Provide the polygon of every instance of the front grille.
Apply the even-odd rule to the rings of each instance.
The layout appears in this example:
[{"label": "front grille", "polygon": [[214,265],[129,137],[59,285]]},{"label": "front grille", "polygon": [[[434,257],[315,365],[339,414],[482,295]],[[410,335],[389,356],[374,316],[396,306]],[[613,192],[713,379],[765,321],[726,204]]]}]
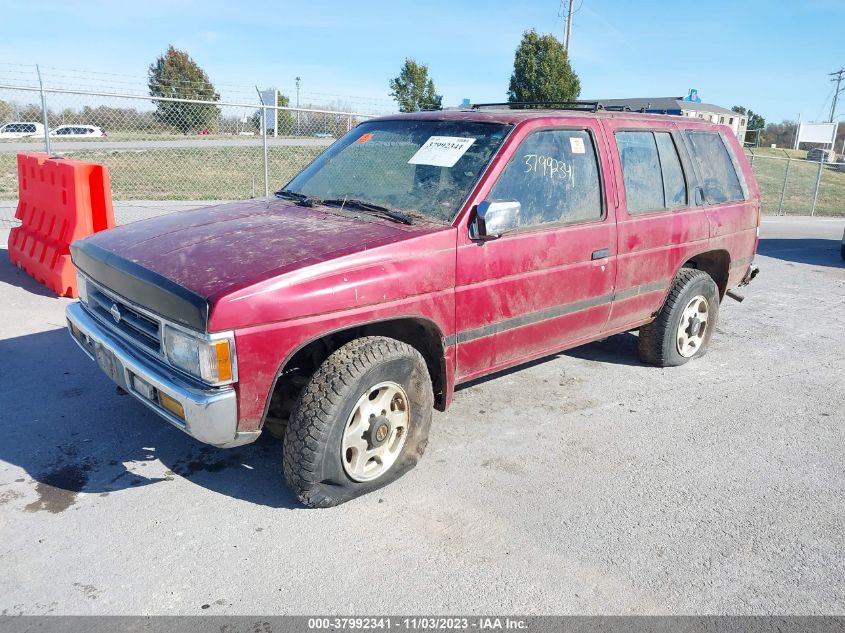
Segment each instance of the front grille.
[{"label": "front grille", "polygon": [[136,342],[143,347],[157,354],[161,354],[161,326],[160,322],[141,313],[120,299],[106,294],[89,282],[88,289],[88,307],[102,322],[110,328],[119,332],[126,338]]}]

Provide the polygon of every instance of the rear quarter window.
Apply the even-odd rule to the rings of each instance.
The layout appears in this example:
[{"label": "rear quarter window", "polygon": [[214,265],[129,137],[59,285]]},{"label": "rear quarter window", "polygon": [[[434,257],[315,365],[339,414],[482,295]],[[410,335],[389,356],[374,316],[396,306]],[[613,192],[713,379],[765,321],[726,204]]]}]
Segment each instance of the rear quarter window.
[{"label": "rear quarter window", "polygon": [[733,160],[719,132],[709,132],[687,131],[686,136],[690,146],[692,156],[698,171],[705,200],[708,204],[718,204],[728,202],[744,200],[745,194]]},{"label": "rear quarter window", "polygon": [[687,200],[686,182],[678,153],[670,133],[665,131],[618,131],[616,137],[622,168],[624,185],[628,212],[634,214],[673,209],[686,206]]}]

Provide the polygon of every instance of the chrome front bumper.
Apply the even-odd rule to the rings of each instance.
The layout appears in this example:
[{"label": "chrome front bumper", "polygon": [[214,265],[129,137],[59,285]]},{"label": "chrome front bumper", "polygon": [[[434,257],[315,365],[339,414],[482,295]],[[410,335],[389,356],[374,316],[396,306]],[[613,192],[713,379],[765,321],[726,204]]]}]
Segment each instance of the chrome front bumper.
[{"label": "chrome front bumper", "polygon": [[[79,301],[66,306],[66,315],[70,334],[90,358],[95,361],[114,382],[173,425],[202,442],[220,447],[236,447],[258,439],[260,431],[238,432],[237,427],[237,398],[233,387],[215,388],[202,387],[192,384],[174,370],[129,347],[114,336],[96,319],[88,313]],[[165,408],[158,402],[160,393],[178,402],[184,411],[184,419]]]}]

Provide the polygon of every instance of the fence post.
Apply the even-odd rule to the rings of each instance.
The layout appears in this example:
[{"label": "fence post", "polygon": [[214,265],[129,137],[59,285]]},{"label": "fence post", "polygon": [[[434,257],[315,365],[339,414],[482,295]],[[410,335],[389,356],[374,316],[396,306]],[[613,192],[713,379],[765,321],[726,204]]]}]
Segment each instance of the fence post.
[{"label": "fence post", "polygon": [[51,154],[51,150],[49,134],[48,115],[46,97],[39,65],[36,64],[36,68],[39,82],[39,87],[42,109],[44,132],[45,151],[49,155]]},{"label": "fence post", "polygon": [[262,134],[263,156],[264,178],[264,197],[269,197],[269,174],[268,157],[267,134],[267,119],[268,113],[266,103],[265,105],[260,91],[256,85],[256,91],[259,97],[259,101],[261,105],[261,118],[260,116]]},{"label": "fence post", "polygon": [[269,198],[269,176],[268,153],[267,124],[266,126],[268,113],[265,105],[263,108],[263,130],[262,134],[263,138],[263,155],[264,177],[264,196]]},{"label": "fence post", "polygon": [[811,212],[811,216],[814,216],[816,207],[822,173],[823,166],[824,164],[824,160],[820,160],[816,184],[814,194]]},{"label": "fence post", "polygon": [[787,159],[787,163],[783,185],[777,215],[781,215],[785,196],[785,192],[787,187],[787,182],[791,164],[791,159],[788,155]]}]

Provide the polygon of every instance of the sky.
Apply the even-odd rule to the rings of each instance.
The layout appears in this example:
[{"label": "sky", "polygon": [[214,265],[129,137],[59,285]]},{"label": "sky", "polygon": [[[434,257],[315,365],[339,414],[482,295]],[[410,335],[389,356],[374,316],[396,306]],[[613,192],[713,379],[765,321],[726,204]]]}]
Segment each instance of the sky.
[{"label": "sky", "polygon": [[[342,100],[390,108],[388,81],[398,73],[406,56],[426,64],[445,105],[457,105],[466,97],[474,102],[505,101],[515,51],[524,30],[531,29],[563,37],[564,21],[560,0],[407,0],[346,2],[323,0],[234,3],[211,0],[200,2],[145,0],[138,2],[64,0],[14,4],[14,10],[4,10],[0,43],[0,83],[24,71],[17,64],[40,64],[66,81],[100,74],[117,87],[133,85],[135,93],[142,86],[149,64],[171,44],[188,52],[210,76],[225,100],[246,96],[251,86],[274,86],[294,94],[294,77],[301,76],[302,94],[310,100]],[[827,120],[834,87],[828,74],[845,66],[845,48],[841,45],[845,24],[845,0],[710,0],[706,2],[630,0],[577,0],[569,57],[582,82],[582,99],[601,98],[678,96],[695,87],[703,101],[727,107],[743,105],[771,120]],[[841,104],[837,120],[845,120],[845,90]]]}]

